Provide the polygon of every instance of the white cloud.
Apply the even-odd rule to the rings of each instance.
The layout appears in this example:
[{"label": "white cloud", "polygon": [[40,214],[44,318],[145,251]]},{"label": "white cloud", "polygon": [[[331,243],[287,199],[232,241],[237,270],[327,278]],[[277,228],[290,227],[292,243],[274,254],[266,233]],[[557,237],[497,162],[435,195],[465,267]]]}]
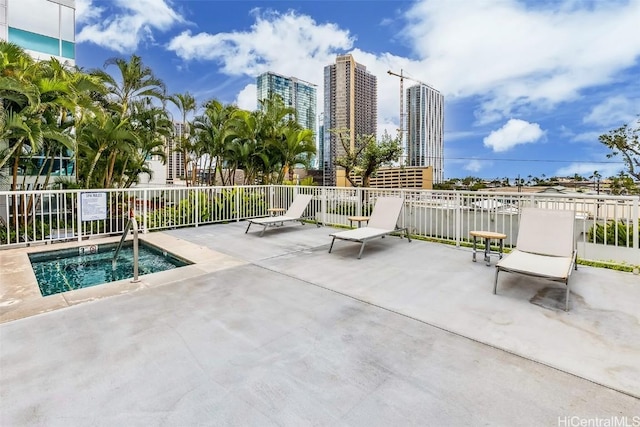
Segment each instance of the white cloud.
[{"label": "white cloud", "polygon": [[[313,18],[290,11],[285,13],[255,11],[256,21],[248,30],[216,34],[184,32],[169,42],[168,48],[184,60],[217,61],[226,74],[257,76],[266,70],[297,77],[318,85],[319,111],[322,111],[323,73],[324,66],[334,63],[336,54],[350,53],[373,74],[378,77],[378,116],[381,123],[399,123],[399,79],[386,73],[389,69],[428,83],[439,90],[448,98],[480,96],[482,100],[476,110],[477,124],[487,124],[501,120],[524,108],[548,110],[559,103],[577,98],[583,89],[607,83],[619,71],[632,65],[640,53],[640,38],[633,37],[640,15],[640,0],[613,3],[599,2],[591,4],[554,2],[529,8],[514,0],[483,2],[423,0],[418,2],[405,13],[408,24],[402,33],[415,52],[414,59],[403,58],[387,52],[375,53],[353,48],[356,36],[332,23],[317,23]],[[405,88],[414,82],[406,78]]]},{"label": "white cloud", "polygon": [[[309,16],[296,14],[292,11],[281,13],[271,11],[265,12],[254,10],[255,22],[248,30],[213,34],[203,32],[195,34],[188,30],[175,37],[168,43],[167,48],[185,61],[214,61],[220,64],[220,71],[228,75],[256,77],[262,73],[270,71],[287,76],[292,76],[317,85],[318,114],[323,111],[323,77],[324,67],[334,62],[337,54],[341,54],[352,48],[354,40],[348,30],[343,30],[333,24],[318,24]],[[246,86],[238,97],[238,105],[249,110],[255,109],[257,96],[254,89],[253,100],[249,99],[249,93]]]},{"label": "white cloud", "polygon": [[[290,11],[285,13],[255,11],[256,20],[249,30],[215,34],[203,33],[195,34],[188,30],[175,37],[168,43],[167,48],[184,60],[215,61],[220,64],[220,70],[229,75],[246,75],[255,77],[264,72],[271,71],[287,76],[292,76],[317,85],[318,113],[323,112],[323,97],[324,67],[334,63],[338,54],[351,53],[356,61],[366,67],[368,71],[377,77],[378,87],[378,135],[382,135],[385,130],[394,136],[399,126],[399,79],[387,74],[388,69],[399,71],[402,67],[409,68],[416,62],[387,53],[379,55],[352,48],[355,40],[348,30],[344,30],[333,24],[319,24],[310,17]],[[406,80],[405,88],[412,84],[411,80]],[[255,109],[255,99],[249,109]]]},{"label": "white cloud", "polygon": [[589,163],[587,162],[583,163],[577,162],[561,168],[556,171],[555,176],[572,176],[577,174],[587,178],[593,175],[596,170],[604,178],[616,175],[625,168],[622,164],[614,163]]},{"label": "white cloud", "polygon": [[235,102],[238,107],[245,110],[252,111],[256,109],[257,105],[257,86],[254,84],[249,84],[242,89],[239,93]]},{"label": "white cloud", "polygon": [[635,99],[631,100],[624,96],[614,96],[605,100],[600,104],[595,106],[587,116],[582,120],[586,123],[594,124],[602,126],[620,126],[624,124],[633,122],[640,110],[640,100]]},{"label": "white cloud", "polygon": [[[405,12],[406,26],[398,33],[414,51],[411,59],[384,52],[369,52],[354,47],[357,35],[331,22],[317,22],[311,17],[294,12],[253,11],[255,21],[251,27],[232,32],[210,33],[185,30],[165,46],[185,61],[210,61],[219,64],[220,71],[230,76],[256,76],[266,71],[297,77],[317,85],[318,113],[323,111],[323,68],[334,62],[337,54],[350,53],[378,79],[378,119],[381,129],[396,129],[399,116],[399,78],[387,75],[387,69],[406,74],[405,88],[412,84],[411,77],[425,82],[441,91],[447,99],[458,98],[479,99],[475,113],[478,124],[489,124],[537,110],[549,111],[560,103],[578,98],[584,89],[610,83],[620,71],[632,66],[640,56],[640,37],[634,37],[640,17],[640,0],[622,2],[576,2],[572,0],[525,4],[516,0],[470,2],[465,0],[418,0]],[[185,20],[171,8],[169,0],[115,0],[106,4],[118,6],[118,12],[110,14],[92,5],[91,0],[77,0],[79,18],[90,23],[81,29],[76,41],[89,41],[121,52],[134,50],[140,43],[153,41],[153,32],[165,30]],[[255,108],[246,87],[238,95],[238,101]],[[594,109],[585,120],[597,120],[605,114],[603,105],[601,113]]]},{"label": "white cloud", "polygon": [[112,5],[118,8],[116,13],[103,7],[99,8],[93,6],[90,0],[82,0],[77,3],[80,5],[79,22],[87,22],[76,36],[76,43],[89,42],[123,53],[135,51],[141,42],[154,42],[153,31],[166,31],[177,23],[185,22],[183,18],[169,6],[166,0],[114,0]]},{"label": "white cloud", "polygon": [[76,0],[75,5],[75,14],[77,23],[80,24],[91,22],[100,18],[105,9],[94,5],[93,6],[92,0]]},{"label": "white cloud", "polygon": [[458,131],[456,132],[445,132],[444,135],[444,139],[447,143],[455,141],[461,139],[463,139],[478,135],[478,132],[470,131]]},{"label": "white cloud", "polygon": [[530,123],[526,121],[518,119],[510,119],[503,127],[490,133],[491,134],[483,139],[484,146],[489,147],[495,152],[501,152],[509,150],[517,145],[535,142],[544,136],[545,132],[540,127],[538,123]]},{"label": "white cloud", "polygon": [[421,67],[412,69],[448,96],[467,97],[480,94],[484,98],[477,112],[480,123],[489,123],[510,115],[521,107],[535,105],[539,108],[550,108],[561,102],[575,99],[583,89],[609,83],[617,72],[633,65],[640,55],[640,37],[635,36],[640,18],[640,1],[616,2],[533,2],[533,8],[515,0],[469,2],[462,0],[421,0],[405,13],[410,25],[404,31],[421,61]]},{"label": "white cloud", "polygon": [[588,132],[584,132],[577,134],[571,136],[570,139],[571,141],[582,142],[586,142],[591,143],[600,141],[599,140],[599,136],[603,134],[603,132],[594,131],[590,131]]},{"label": "white cloud", "polygon": [[193,34],[188,30],[173,38],[166,47],[184,60],[211,60],[221,63],[223,73],[234,75],[245,75],[256,76],[267,71],[273,71],[285,75],[293,75],[317,84],[321,81],[323,67],[334,59],[336,54],[352,47],[353,41],[348,32],[332,24],[318,24],[311,18],[291,11],[283,14],[275,12],[266,12],[262,14],[256,10],[256,21],[248,31],[212,34],[206,33]]},{"label": "white cloud", "polygon": [[473,172],[479,172],[483,167],[482,162],[478,160],[474,159],[468,162],[464,167],[464,169]]}]

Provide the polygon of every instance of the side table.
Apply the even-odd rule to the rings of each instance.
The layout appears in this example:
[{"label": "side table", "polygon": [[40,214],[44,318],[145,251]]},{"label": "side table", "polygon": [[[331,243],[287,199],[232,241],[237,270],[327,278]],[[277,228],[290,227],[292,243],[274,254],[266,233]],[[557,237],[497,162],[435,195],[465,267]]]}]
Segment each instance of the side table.
[{"label": "side table", "polygon": [[[488,231],[483,231],[475,230],[470,232],[470,234],[473,238],[473,262],[476,262],[477,244],[477,238],[481,238],[484,239],[484,260],[487,266],[491,265],[490,264],[490,254],[493,253],[498,255],[501,260],[503,253],[504,240],[507,237],[506,234]],[[499,244],[499,252],[491,251],[490,247],[490,243],[491,239],[498,240]]]},{"label": "side table", "polygon": [[352,224],[354,221],[357,222],[358,228],[360,228],[361,224],[361,222],[368,222],[369,218],[368,216],[349,216],[348,219],[350,221],[350,225],[352,228]]},{"label": "side table", "polygon": [[[268,208],[267,211],[270,215],[272,217],[274,217],[283,214],[287,210],[283,208]],[[279,226],[283,226],[283,222],[282,221],[279,225]]]},{"label": "side table", "polygon": [[276,216],[285,212],[286,212],[286,209],[282,208],[268,208],[267,211],[271,216]]}]

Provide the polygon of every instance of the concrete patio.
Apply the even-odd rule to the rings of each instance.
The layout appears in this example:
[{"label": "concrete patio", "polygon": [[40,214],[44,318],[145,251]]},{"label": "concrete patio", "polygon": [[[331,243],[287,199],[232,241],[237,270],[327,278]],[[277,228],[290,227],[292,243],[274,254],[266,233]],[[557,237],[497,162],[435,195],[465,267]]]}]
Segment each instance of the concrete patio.
[{"label": "concrete patio", "polygon": [[42,299],[24,261],[29,251],[55,249],[77,243],[0,251],[0,425],[105,425],[358,425],[564,425],[561,420],[623,419],[640,422],[640,275],[582,266],[572,276],[571,312],[564,312],[564,288],[561,284],[504,273],[500,277],[497,296],[492,294],[494,269],[471,261],[471,249],[392,237],[369,242],[360,261],[356,259],[360,245],[337,240],[332,253],[327,253],[333,228],[293,225],[269,229],[261,239],[258,229],[245,234],[246,222],[179,229],[145,235],[144,239],[197,262],[192,266],[142,277],[142,283],[115,282]]}]

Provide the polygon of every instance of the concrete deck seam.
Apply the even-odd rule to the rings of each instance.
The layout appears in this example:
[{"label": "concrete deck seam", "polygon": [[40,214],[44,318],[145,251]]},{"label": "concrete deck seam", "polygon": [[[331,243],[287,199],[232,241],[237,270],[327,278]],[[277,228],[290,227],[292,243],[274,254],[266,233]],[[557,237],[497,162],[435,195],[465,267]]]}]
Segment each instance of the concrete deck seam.
[{"label": "concrete deck seam", "polygon": [[[365,304],[371,306],[390,312],[451,334],[503,352],[518,357],[572,376],[589,382],[594,384],[630,397],[640,400],[640,396],[610,386],[565,370],[536,359],[524,356],[524,355],[484,342],[443,327],[388,308],[353,296],[306,280],[277,270],[272,269],[263,265],[255,264],[259,268],[282,275],[337,294]],[[277,258],[278,256],[267,258],[270,259]]]}]

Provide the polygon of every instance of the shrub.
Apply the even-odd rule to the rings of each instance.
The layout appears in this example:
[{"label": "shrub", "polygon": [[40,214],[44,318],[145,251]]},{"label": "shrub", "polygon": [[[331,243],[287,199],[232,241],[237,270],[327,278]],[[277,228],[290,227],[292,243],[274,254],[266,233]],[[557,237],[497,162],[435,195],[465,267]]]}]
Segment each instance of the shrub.
[{"label": "shrub", "polygon": [[596,224],[588,231],[588,241],[594,243],[599,243],[616,244],[616,245],[626,247],[631,245],[633,240],[633,235],[634,229],[633,224],[628,224],[623,221],[617,221],[611,220],[604,224]]}]

